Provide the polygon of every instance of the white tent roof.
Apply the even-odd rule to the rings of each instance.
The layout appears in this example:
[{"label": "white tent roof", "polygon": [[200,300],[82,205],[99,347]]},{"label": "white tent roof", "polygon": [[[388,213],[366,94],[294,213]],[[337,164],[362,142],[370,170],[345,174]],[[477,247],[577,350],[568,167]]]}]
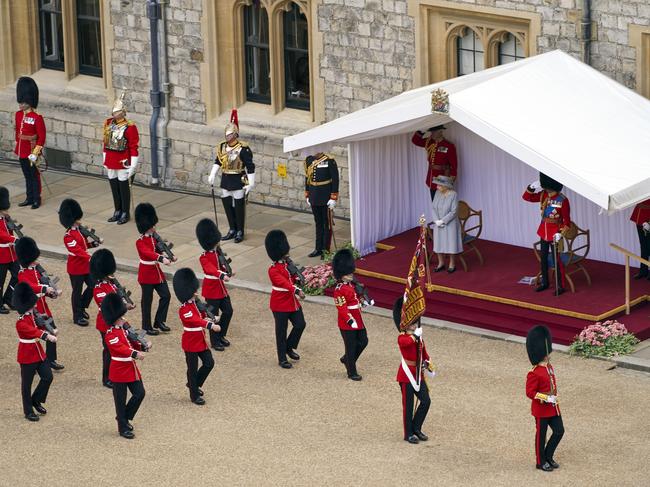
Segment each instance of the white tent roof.
[{"label": "white tent roof", "polygon": [[[304,150],[325,144],[340,144],[411,132],[441,123],[456,121],[518,159],[560,181],[566,186],[609,211],[624,209],[650,197],[650,101],[561,51],[554,51],[516,62],[412,90],[320,126],[284,139],[284,152]],[[450,112],[448,117],[431,113],[431,91],[440,87],[450,94]]]}]

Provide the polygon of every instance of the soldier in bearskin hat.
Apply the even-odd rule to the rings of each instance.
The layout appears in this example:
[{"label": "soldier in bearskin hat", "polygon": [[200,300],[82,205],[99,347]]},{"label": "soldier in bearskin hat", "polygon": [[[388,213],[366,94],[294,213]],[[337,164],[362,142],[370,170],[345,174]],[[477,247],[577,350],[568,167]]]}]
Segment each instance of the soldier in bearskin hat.
[{"label": "soldier in bearskin hat", "polygon": [[33,79],[29,77],[22,77],[18,79],[16,88],[17,102],[20,108],[15,114],[15,125],[16,143],[14,153],[18,156],[26,184],[26,199],[17,206],[29,206],[33,209],[39,208],[41,204],[41,180],[39,166],[46,137],[46,129],[43,117],[34,110],[38,107],[39,95],[38,87]]},{"label": "soldier in bearskin hat", "polygon": [[[204,405],[203,392],[201,388],[214,366],[214,361],[210,350],[207,344],[204,331],[207,329],[217,334],[220,330],[219,324],[208,319],[205,312],[200,311],[195,300],[199,287],[199,281],[191,268],[181,268],[174,274],[173,283],[174,292],[181,305],[179,309],[179,317],[183,325],[182,348],[185,354],[187,367],[187,386],[190,392],[190,398],[193,403],[199,405]],[[199,359],[202,365],[198,367]]]},{"label": "soldier in bearskin hat", "polygon": [[338,326],[344,342],[345,354],[340,360],[346,367],[348,378],[355,381],[362,381],[362,376],[357,373],[356,362],[368,343],[367,331],[364,324],[361,312],[362,300],[358,295],[352,282],[355,269],[355,261],[352,252],[348,249],[342,249],[335,254],[332,261],[332,272],[337,282],[333,295],[338,314]]},{"label": "soldier in bearskin hat", "polygon": [[[34,409],[41,415],[45,415],[47,411],[43,405],[46,401],[49,390],[53,377],[50,366],[39,340],[49,343],[57,343],[56,330],[51,333],[37,324],[35,313],[35,307],[38,299],[29,284],[23,282],[17,284],[13,296],[13,307],[19,313],[19,318],[15,325],[19,339],[17,359],[21,369],[21,389],[23,408],[25,418],[30,421],[39,421],[39,416],[35,414]],[[32,385],[35,374],[39,375],[39,382],[32,394]]]},{"label": "soldier in bearskin hat", "polygon": [[[299,299],[304,299],[305,295],[299,286],[299,277],[290,272],[288,263],[290,247],[285,233],[280,230],[271,230],[265,237],[265,248],[268,256],[274,262],[267,271],[272,285],[272,291],[270,299],[270,308],[274,316],[277,354],[279,365],[283,368],[288,369],[292,368],[292,364],[288,362],[287,357],[297,361],[300,357],[296,350],[303,332],[306,325]],[[288,321],[292,322],[293,328],[287,337]]]},{"label": "soldier in bearskin hat", "polygon": [[[157,250],[156,241],[153,235],[155,231],[155,226],[159,221],[154,207],[148,203],[140,203],[135,209],[135,218],[138,231],[141,235],[136,242],[136,246],[140,261],[138,273],[138,281],[142,290],[141,310],[142,314],[142,326],[148,335],[158,335],[160,331],[169,333],[170,329],[165,323],[167,316],[171,296],[165,276],[159,264],[170,265],[171,261],[164,255]],[[151,310],[154,290],[159,295],[159,303],[152,328],[151,315]]]},{"label": "soldier in bearskin hat", "polygon": [[[126,330],[129,326],[124,317],[128,309],[121,297],[114,293],[110,293],[103,300],[101,306],[101,313],[109,328],[104,339],[111,358],[108,378],[112,384],[118,430],[120,436],[131,440],[135,437],[132,422],[145,396],[145,391],[139,369],[134,360],[144,360],[144,355],[141,344],[137,341],[130,341]],[[131,397],[127,404],[127,388],[131,393]],[[147,351],[151,345],[147,344]]]},{"label": "soldier in bearskin hat", "polygon": [[196,226],[196,236],[201,246],[204,250],[199,259],[204,275],[202,290],[202,295],[205,299],[207,304],[220,319],[219,324],[222,329],[218,332],[210,331],[210,340],[212,348],[218,351],[222,351],[231,344],[226,336],[233,313],[231,301],[225,283],[229,281],[233,274],[229,274],[230,270],[226,267],[227,259],[219,245],[221,235],[214,221],[207,219],[201,219]]},{"label": "soldier in bearskin hat", "polygon": [[[531,413],[535,417],[536,427],[536,439],[535,443],[536,457],[536,468],[548,472],[560,467],[554,459],[554,453],[564,434],[564,428],[559,406],[556,377],[553,366],[549,363],[549,356],[552,351],[552,339],[549,329],[541,324],[530,329],[527,335],[526,346],[529,359],[533,366],[532,370],[528,372],[526,380],[526,396],[531,399]],[[552,434],[548,442],[546,442],[547,429],[550,425]]]},{"label": "soldier in bearskin hat", "polygon": [[[8,189],[0,185],[0,314],[8,314],[9,310],[6,306],[11,306],[13,290],[18,281],[18,274],[19,268],[15,248],[15,243],[18,238],[9,227],[8,220],[10,217],[7,211],[11,206]],[[11,276],[6,291],[4,288],[7,272],[10,272]]]}]

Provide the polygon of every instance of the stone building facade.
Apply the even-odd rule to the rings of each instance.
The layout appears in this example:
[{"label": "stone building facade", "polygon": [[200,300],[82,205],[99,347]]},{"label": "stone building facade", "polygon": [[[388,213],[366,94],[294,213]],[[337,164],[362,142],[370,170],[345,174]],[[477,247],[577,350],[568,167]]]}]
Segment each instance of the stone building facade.
[{"label": "stone building facade", "polygon": [[[440,80],[558,48],[582,59],[587,45],[592,67],[650,98],[650,4],[645,0],[590,0],[590,23],[586,23],[581,0],[161,0],[164,19],[158,22],[162,51],[160,73],[166,106],[162,110],[158,133],[166,129],[167,138],[161,138],[160,186],[208,193],[207,175],[232,107],[238,107],[242,139],[248,141],[254,151],[258,176],[251,200],[266,204],[306,209],[303,195],[304,175],[300,154],[283,154],[281,139],[411,89]],[[22,75],[33,75],[42,90],[39,110],[47,118],[48,147],[69,152],[72,170],[101,174],[101,126],[120,90],[125,88],[129,117],[138,123],[141,134],[141,165],[137,178],[151,184],[150,130],[151,42],[146,0],[4,0],[0,5],[0,158],[12,159],[15,80]],[[97,39],[101,46],[100,76],[83,74],[83,54],[89,49],[78,42],[84,25],[79,13],[90,5],[96,10]],[[66,54],[57,70],[46,67],[38,33],[45,23],[43,8],[58,8],[60,47]],[[335,148],[342,178],[339,216],[348,216],[347,162],[344,148]],[[303,86],[294,90],[292,73],[296,52],[300,52]],[[584,25],[590,25],[590,35],[586,40]],[[296,109],[294,97],[303,104]]]}]

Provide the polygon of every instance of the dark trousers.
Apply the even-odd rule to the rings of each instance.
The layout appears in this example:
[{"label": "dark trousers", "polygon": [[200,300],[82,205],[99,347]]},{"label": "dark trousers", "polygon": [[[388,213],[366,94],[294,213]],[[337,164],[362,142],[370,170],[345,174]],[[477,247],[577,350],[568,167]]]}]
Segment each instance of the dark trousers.
[{"label": "dark trousers", "polygon": [[431,200],[433,201],[437,188],[437,187],[435,188],[430,188],[430,192]]},{"label": "dark trousers", "polygon": [[238,231],[244,232],[245,224],[245,210],[246,202],[245,198],[236,199],[231,196],[222,197],[222,202],[229,226],[229,230],[240,232]]},{"label": "dark trousers", "polygon": [[100,332],[102,343],[103,348],[102,353],[102,381],[104,384],[108,382],[108,376],[110,364],[110,354],[107,347],[106,343],[104,339],[106,333]]},{"label": "dark trousers", "polygon": [[[85,310],[89,305],[93,297],[94,284],[89,274],[85,274],[83,275],[69,275],[72,288],[71,297],[71,302],[73,314],[73,321],[75,322],[84,316],[83,315]],[[86,284],[86,289],[83,291],[83,284]]]},{"label": "dark trousers", "polygon": [[227,296],[222,299],[207,299],[206,304],[212,311],[216,315],[220,316],[219,325],[222,329],[218,332],[210,331],[210,342],[213,347],[219,346],[221,342],[220,339],[226,337],[230,322],[233,315],[233,311],[230,296]]},{"label": "dark trousers", "polygon": [[[46,402],[47,396],[53,379],[53,375],[47,360],[29,364],[21,364],[21,390],[24,415],[33,414],[33,404],[41,404]],[[31,390],[33,379],[37,372],[40,379],[38,384],[33,393]]]},{"label": "dark trousers", "polygon": [[113,199],[115,212],[130,214],[130,210],[131,192],[129,184],[129,180],[121,181],[117,178],[109,179],[109,183]]},{"label": "dark trousers", "polygon": [[[202,387],[205,381],[213,368],[215,363],[210,350],[207,349],[201,352],[185,352],[187,368],[187,381],[189,385],[190,397],[192,401],[199,397],[199,388]],[[198,365],[199,358],[202,364],[199,369]]]},{"label": "dark trousers", "polygon": [[[145,391],[142,380],[126,383],[114,383],[112,388],[115,406],[117,423],[119,432],[124,432],[127,428],[127,422],[133,420],[145,396]],[[126,402],[127,394],[127,388],[131,393],[130,401]]]},{"label": "dark trousers", "polygon": [[[416,432],[421,432],[422,427],[430,406],[429,390],[423,380],[421,383],[420,389],[417,393],[410,383],[400,383],[402,394],[403,416],[404,438],[405,440]],[[419,405],[415,413],[413,412],[415,396],[419,399]]]},{"label": "dark trousers", "polygon": [[151,317],[151,312],[154,289],[159,297],[159,302],[154,321],[155,325],[165,323],[167,316],[170,300],[170,293],[167,282],[163,281],[162,283],[156,284],[140,284],[142,292],[141,304],[142,316],[142,325],[144,330],[152,330]]},{"label": "dark trousers", "polygon": [[345,350],[344,360],[346,367],[348,376],[357,375],[356,363],[359,357],[368,344],[367,330],[365,328],[358,330],[340,330],[343,339]]},{"label": "dark trousers", "polygon": [[[46,341],[45,345],[46,351],[46,356],[48,365],[52,362],[56,362],[58,357],[57,352],[57,343],[49,342],[51,341]],[[53,328],[57,329],[56,325],[53,320],[52,324]]]},{"label": "dark trousers", "polygon": [[[542,284],[548,286],[549,282],[548,272],[549,256],[553,247],[553,243],[540,239],[540,252],[541,262],[540,260],[541,270]],[[559,287],[564,288],[565,286],[565,279],[564,266],[559,256],[559,252],[556,252],[556,255],[553,261],[557,261],[559,272],[558,281],[559,279]],[[555,246],[557,250],[557,244]]]},{"label": "dark trousers", "polygon": [[[562,418],[559,414],[558,416],[543,418],[536,418],[536,439],[535,444],[537,465],[542,465],[548,461],[553,459],[554,453],[564,434],[564,430]],[[546,440],[547,430],[550,425],[552,434],[548,442]]]},{"label": "dark trousers", "polygon": [[26,158],[20,158],[20,163],[23,174],[25,178],[26,186],[26,202],[41,204],[41,178],[39,169],[35,166]]},{"label": "dark trousers", "polygon": [[331,234],[329,226],[328,211],[328,206],[316,206],[312,205],[311,208],[314,218],[315,224],[315,250],[325,250],[329,251],[330,247]]},{"label": "dark trousers", "polygon": [[[0,295],[2,298],[0,304],[5,304],[12,305],[13,291],[14,288],[17,283],[18,279],[19,266],[17,262],[12,262],[10,263],[0,264]],[[11,275],[7,289],[3,293],[7,272],[9,271]]]},{"label": "dark trousers", "polygon": [[[637,231],[639,239],[640,247],[640,256],[644,259],[648,259],[650,255],[650,233],[646,234],[641,225],[637,225]],[[648,275],[648,266],[641,262],[639,274],[644,275]]]},{"label": "dark trousers", "polygon": [[[275,323],[276,346],[277,350],[278,362],[280,363],[287,360],[286,354],[287,350],[293,350],[297,349],[302,334],[306,325],[302,309],[301,307],[297,311],[291,312],[273,312]],[[287,337],[288,323],[290,320],[292,324],[292,329]]]}]

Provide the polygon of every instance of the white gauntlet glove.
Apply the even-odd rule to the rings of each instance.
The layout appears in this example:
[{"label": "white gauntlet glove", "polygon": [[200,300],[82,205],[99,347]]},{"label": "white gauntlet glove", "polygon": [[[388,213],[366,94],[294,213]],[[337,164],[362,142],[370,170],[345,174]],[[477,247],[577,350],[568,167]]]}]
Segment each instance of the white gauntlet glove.
[{"label": "white gauntlet glove", "polygon": [[33,153],[28,156],[28,160],[32,161],[30,162],[35,162],[37,160],[38,156],[35,154]]},{"label": "white gauntlet glove", "polygon": [[208,180],[209,183],[212,187],[214,184],[215,178],[219,169],[220,166],[217,164],[213,164],[213,166],[209,175]]},{"label": "white gauntlet glove", "polygon": [[537,192],[541,190],[541,184],[539,180],[537,180],[529,184],[529,188],[535,192]]},{"label": "white gauntlet glove", "polygon": [[132,156],[130,160],[130,166],[128,169],[128,177],[126,178],[130,179],[135,173],[139,159],[138,156]]},{"label": "white gauntlet glove", "polygon": [[434,222],[437,227],[442,227],[444,225],[444,221],[442,220],[437,220]]},{"label": "white gauntlet glove", "polygon": [[251,191],[255,184],[255,173],[250,173],[252,174],[247,174],[247,176],[249,184],[244,187],[246,195]]},{"label": "white gauntlet glove", "polygon": [[418,327],[414,330],[413,335],[419,338],[422,336],[423,330],[421,326],[419,327]]},{"label": "white gauntlet glove", "polygon": [[306,201],[307,206],[311,206],[311,204],[309,199],[307,196]]},{"label": "white gauntlet glove", "polygon": [[327,206],[328,208],[333,210],[335,208],[336,204],[336,200],[330,199],[329,199],[327,203]]},{"label": "white gauntlet glove", "polygon": [[549,395],[546,402],[552,404],[557,404],[557,397],[554,395]]}]

